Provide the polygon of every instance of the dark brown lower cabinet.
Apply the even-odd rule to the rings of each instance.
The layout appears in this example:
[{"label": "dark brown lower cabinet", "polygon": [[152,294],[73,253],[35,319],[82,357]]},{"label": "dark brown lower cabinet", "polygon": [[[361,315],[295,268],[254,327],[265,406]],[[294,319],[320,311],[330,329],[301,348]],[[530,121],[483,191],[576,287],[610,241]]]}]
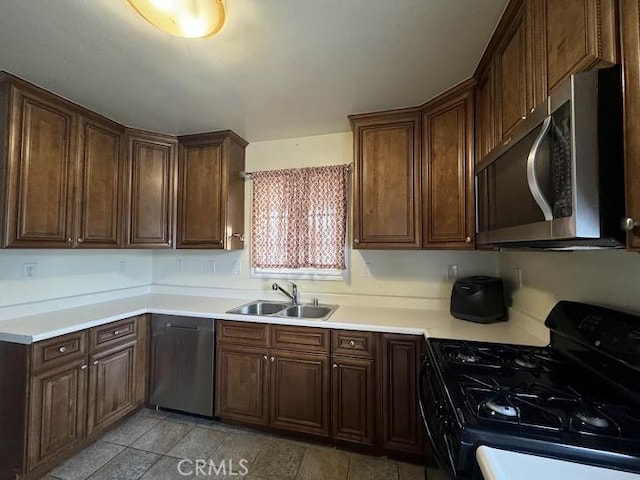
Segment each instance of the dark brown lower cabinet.
[{"label": "dark brown lower cabinet", "polygon": [[218,348],[217,368],[216,377],[216,415],[226,419],[260,425],[266,425],[269,421],[268,396],[269,376],[270,371],[267,352],[263,350],[241,346],[224,346]]},{"label": "dark brown lower cabinet", "polygon": [[91,355],[91,363],[90,382],[88,400],[88,413],[87,424],[88,434],[104,428],[136,408],[135,387],[136,371],[136,341],[121,346],[117,346],[103,352]]},{"label": "dark brown lower cabinet", "polygon": [[375,412],[376,404],[374,360],[370,359],[347,358],[333,356],[332,364],[332,437],[338,440],[373,446],[375,442]]},{"label": "dark brown lower cabinet", "polygon": [[417,392],[419,363],[424,344],[423,336],[382,334],[363,332],[228,321],[217,321],[216,415],[224,420],[310,435],[388,455],[420,458],[424,452],[423,425],[418,411]]},{"label": "dark brown lower cabinet", "polygon": [[393,334],[383,334],[381,340],[381,368],[382,372],[381,387],[381,398],[382,446],[384,450],[418,454],[423,453],[424,449],[424,432],[418,404],[418,374],[421,356],[424,346],[424,338],[420,336]]},{"label": "dark brown lower cabinet", "polygon": [[31,395],[28,434],[28,470],[31,471],[45,462],[67,450],[73,449],[78,442],[85,436],[85,425],[86,391],[87,384],[86,365],[84,358],[35,375],[31,378]]},{"label": "dark brown lower cabinet", "polygon": [[148,318],[145,315],[57,337],[24,346],[0,341],[0,458],[0,480],[10,479],[39,478],[65,459],[94,440],[107,429],[146,401],[147,336]]},{"label": "dark brown lower cabinet", "polygon": [[272,352],[270,359],[271,367],[271,425],[278,428],[325,436],[329,436],[329,405],[330,401],[329,378],[329,358],[325,355],[308,354],[295,352],[277,352]]}]

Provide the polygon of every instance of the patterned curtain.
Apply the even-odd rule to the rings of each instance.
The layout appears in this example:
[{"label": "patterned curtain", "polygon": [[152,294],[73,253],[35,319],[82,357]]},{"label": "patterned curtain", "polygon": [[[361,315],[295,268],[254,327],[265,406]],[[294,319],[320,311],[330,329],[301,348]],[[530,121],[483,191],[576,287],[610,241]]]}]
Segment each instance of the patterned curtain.
[{"label": "patterned curtain", "polygon": [[253,181],[251,252],[251,266],[259,268],[289,268],[345,269],[345,245],[348,181],[348,165],[254,172],[252,176]]}]

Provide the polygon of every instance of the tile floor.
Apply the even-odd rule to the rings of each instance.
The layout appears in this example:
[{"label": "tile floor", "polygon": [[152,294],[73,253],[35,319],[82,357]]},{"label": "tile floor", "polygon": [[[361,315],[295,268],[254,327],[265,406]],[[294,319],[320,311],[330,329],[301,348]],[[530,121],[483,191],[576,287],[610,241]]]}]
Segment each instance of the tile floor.
[{"label": "tile floor", "polygon": [[[261,480],[424,480],[424,469],[420,466],[352,453],[334,448],[286,439],[188,416],[150,410],[142,410],[94,443],[49,473],[44,480],[159,480],[203,478]],[[200,459],[219,467],[224,459],[225,472],[206,469],[198,472],[192,462],[182,462],[182,475],[178,469],[181,459]],[[429,480],[441,480],[437,472],[428,471]]]}]

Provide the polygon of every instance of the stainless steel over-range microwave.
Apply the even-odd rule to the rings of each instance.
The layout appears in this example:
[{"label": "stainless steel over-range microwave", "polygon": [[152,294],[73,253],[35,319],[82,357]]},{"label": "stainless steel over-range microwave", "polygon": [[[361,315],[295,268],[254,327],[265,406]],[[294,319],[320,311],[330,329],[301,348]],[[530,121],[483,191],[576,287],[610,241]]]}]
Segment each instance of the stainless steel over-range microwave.
[{"label": "stainless steel over-range microwave", "polygon": [[476,167],[476,188],[477,244],[504,247],[577,248],[588,247],[623,247],[625,237],[619,223],[624,214],[624,170],[622,132],[622,92],[620,71],[617,66],[573,75],[530,113],[501,144],[489,153]]}]

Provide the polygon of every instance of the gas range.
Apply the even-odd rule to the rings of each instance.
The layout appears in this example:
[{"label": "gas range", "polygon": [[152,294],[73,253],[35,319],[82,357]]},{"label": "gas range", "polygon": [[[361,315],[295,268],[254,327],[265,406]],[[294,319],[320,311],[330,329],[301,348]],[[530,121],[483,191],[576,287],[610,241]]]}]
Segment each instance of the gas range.
[{"label": "gas range", "polygon": [[551,330],[551,344],[546,347],[536,347],[438,339],[430,339],[421,370],[420,387],[420,403],[435,459],[452,479],[480,478],[475,460],[475,449],[482,445],[640,473],[640,317],[594,306],[572,302],[559,302],[548,316],[546,324]]}]

